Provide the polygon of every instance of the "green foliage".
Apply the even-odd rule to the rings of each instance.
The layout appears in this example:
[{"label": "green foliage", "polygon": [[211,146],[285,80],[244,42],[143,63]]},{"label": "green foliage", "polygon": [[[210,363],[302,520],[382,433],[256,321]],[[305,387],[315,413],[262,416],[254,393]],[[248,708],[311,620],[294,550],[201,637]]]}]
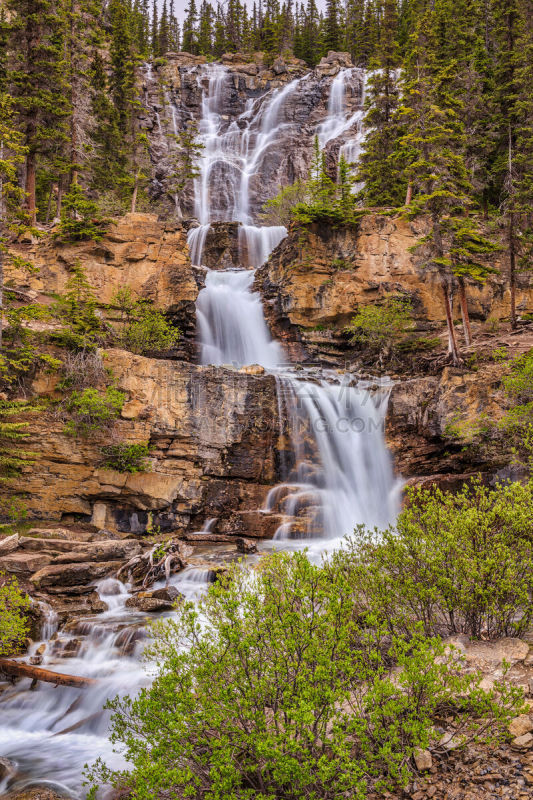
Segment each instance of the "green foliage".
[{"label": "green foliage", "polygon": [[12,419],[31,411],[32,407],[25,401],[0,399],[0,481],[18,476],[25,466],[32,463],[32,453],[23,449],[23,442],[28,436],[27,430],[28,422]]},{"label": "green foliage", "polygon": [[387,634],[371,616],[361,620],[354,612],[353,591],[345,570],[326,562],[322,567],[311,564],[305,554],[278,553],[264,558],[253,573],[235,564],[226,578],[214,584],[200,604],[182,603],[173,619],[161,625],[149,656],[159,664],[155,682],[136,697],[113,700],[112,740],[123,751],[130,768],[112,774],[101,762],[92,770],[93,792],[103,780],[148,800],[164,796],[229,798],[334,800],[346,796],[363,800],[369,791],[404,786],[410,775],[410,760],[415,749],[435,740],[434,721],[442,712],[463,745],[475,739],[498,740],[508,719],[521,705],[521,692],[502,685],[488,694],[479,688],[480,676],[460,674],[456,654],[445,654],[443,644],[411,630],[409,639]]},{"label": "green foliage", "polygon": [[125,401],[125,394],[112,387],[107,387],[104,392],[94,388],[87,388],[82,391],[73,391],[66,400],[63,407],[69,416],[68,420],[65,426],[65,433],[74,436],[88,437],[96,434],[100,434],[110,430],[119,416]]},{"label": "green foliage", "polygon": [[345,330],[352,335],[352,341],[361,345],[370,351],[382,357],[386,356],[392,358],[407,333],[414,326],[409,299],[401,296],[388,296],[379,304],[371,304],[361,307]]},{"label": "green foliage", "polygon": [[308,202],[308,191],[306,183],[300,180],[296,180],[293,184],[281,188],[277,195],[267,201],[263,207],[263,212],[261,217],[264,224],[272,226],[276,225],[288,227],[292,221],[293,215],[293,209],[296,205]]},{"label": "green foliage", "polygon": [[356,596],[364,612],[374,613],[395,633],[408,633],[417,622],[422,622],[426,635],[463,633],[478,638],[497,638],[503,636],[522,636],[529,628],[533,614],[533,602],[530,591],[533,574],[533,538],[531,534],[531,521],[533,513],[533,484],[509,483],[490,489],[475,481],[456,494],[443,492],[439,489],[409,491],[407,506],[400,514],[394,527],[378,532],[360,527],[349,541],[347,550],[337,557],[350,574]]},{"label": "green foliage", "polygon": [[30,605],[30,598],[21,592],[14,576],[7,577],[0,572],[0,656],[12,655],[23,641],[28,629],[26,613]]},{"label": "green foliage", "polygon": [[167,320],[163,313],[153,308],[148,301],[140,300],[134,300],[129,287],[125,287],[116,293],[112,300],[112,304],[120,309],[122,316],[121,326],[117,338],[119,346],[132,352],[141,355],[151,352],[166,351],[176,346],[180,337],[180,331]]},{"label": "green foliage", "polygon": [[67,283],[65,291],[52,306],[50,312],[66,326],[62,331],[53,333],[51,338],[57,343],[75,350],[91,349],[97,345],[102,331],[102,323],[96,312],[98,304],[91,285],[87,278],[84,268],[77,262]]},{"label": "green foliage", "polygon": [[152,449],[148,443],[135,443],[129,444],[121,441],[120,443],[107,446],[101,450],[105,458],[102,465],[104,468],[111,469],[124,473],[134,473],[150,471],[151,465],[148,459]]},{"label": "green foliage", "polygon": [[198,125],[194,120],[189,122],[185,130],[171,137],[174,141],[176,145],[176,149],[172,157],[171,172],[169,179],[168,188],[169,192],[176,196],[176,202],[179,206],[179,196],[190,181],[199,176],[199,170],[197,165],[197,161],[202,153],[204,146],[198,139]]},{"label": "green foliage", "polygon": [[88,197],[79,183],[73,182],[63,200],[60,223],[54,236],[66,242],[75,242],[85,240],[99,241],[102,237],[107,221],[101,217],[97,204]]}]

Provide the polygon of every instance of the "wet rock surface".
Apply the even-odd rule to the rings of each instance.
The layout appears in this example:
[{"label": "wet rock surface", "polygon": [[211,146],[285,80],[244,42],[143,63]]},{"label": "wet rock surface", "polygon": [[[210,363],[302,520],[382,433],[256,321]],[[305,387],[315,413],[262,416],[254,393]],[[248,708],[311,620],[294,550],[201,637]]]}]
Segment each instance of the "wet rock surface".
[{"label": "wet rock surface", "polygon": [[[289,102],[285,103],[276,147],[268,148],[250,178],[249,191],[249,209],[254,220],[268,199],[276,194],[280,187],[307,176],[317,125],[326,117],[331,84],[342,69],[352,68],[346,94],[348,116],[362,108],[364,76],[362,70],[355,70],[348,54],[331,52],[312,72],[299,59],[279,57],[271,65],[266,63],[264,54],[258,53],[249,56],[237,53],[226,54],[216,66],[222,75],[220,107],[229,128],[232,124],[238,129],[246,128],[250,121],[250,109],[258,119],[262,103],[274,92],[294,83]],[[176,212],[187,219],[197,214],[192,183],[180,194],[179,205],[173,208],[166,191],[167,180],[172,168],[173,136],[183,130],[191,119],[200,120],[202,111],[202,102],[213,68],[203,58],[178,53],[168,55],[165,64],[145,70],[143,77],[145,106],[148,110],[144,123],[149,138],[153,163],[157,165],[151,187],[152,199],[161,204],[167,213]],[[215,164],[210,179],[213,193],[218,196],[219,210],[215,218],[223,222],[235,219],[231,196],[226,185],[236,178],[236,166],[228,162]],[[250,126],[252,139],[259,134],[260,127]],[[339,148],[340,142],[327,146]]]}]

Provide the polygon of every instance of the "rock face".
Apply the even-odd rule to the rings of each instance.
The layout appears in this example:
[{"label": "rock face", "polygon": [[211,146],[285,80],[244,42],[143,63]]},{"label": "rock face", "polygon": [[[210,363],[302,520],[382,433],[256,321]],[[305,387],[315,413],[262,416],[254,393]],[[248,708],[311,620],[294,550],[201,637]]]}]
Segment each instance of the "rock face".
[{"label": "rock face", "polygon": [[[278,57],[272,65],[266,63],[264,54],[256,53],[251,57],[236,53],[223,56],[219,64],[206,64],[205,58],[170,52],[162,65],[145,70],[142,76],[144,104],[148,111],[144,123],[150,142],[152,163],[156,165],[151,187],[152,198],[168,213],[176,212],[185,218],[200,217],[199,210],[195,206],[192,182],[175,202],[168,179],[172,171],[172,160],[176,145],[175,136],[185,129],[191,120],[201,122],[208,110],[217,113],[225,123],[221,130],[222,136],[229,132],[234,139],[233,158],[212,160],[209,178],[210,194],[216,196],[216,209],[209,222],[243,219],[236,211],[232,184],[240,180],[242,164],[265,131],[272,131],[272,146],[260,153],[249,176],[249,204],[244,212],[256,221],[264,203],[284,186],[298,178],[306,178],[312,154],[314,138],[327,116],[332,83],[342,70],[346,72],[344,88],[346,127],[334,139],[322,136],[329,167],[334,170],[340,144],[353,137],[357,122],[354,113],[362,110],[364,72],[352,66],[348,53],[330,53],[312,72],[299,59]],[[279,95],[280,100],[275,109],[268,104]],[[263,125],[268,112],[268,125]]]},{"label": "rock face", "polygon": [[[127,398],[116,433],[129,441],[150,441],[154,447],[152,472],[129,474],[101,468],[101,448],[107,441],[80,439],[66,435],[60,422],[51,415],[41,415],[37,422],[31,422],[27,447],[38,453],[35,463],[27,468],[20,481],[20,488],[28,494],[27,504],[30,516],[58,520],[82,519],[112,530],[143,532],[149,524],[179,531],[199,530],[207,517],[221,517],[220,523],[242,512],[261,508],[269,487],[278,477],[276,444],[279,432],[275,379],[267,375],[253,375],[230,369],[197,366],[186,363],[140,357],[121,350],[108,350],[106,361]],[[253,526],[255,536],[265,535],[259,514]],[[99,545],[87,545],[87,553],[97,553]],[[120,548],[124,543],[110,542],[108,548]],[[31,558],[31,552],[24,552],[24,558]]]},{"label": "rock face", "polygon": [[[63,245],[48,239],[33,245],[19,245],[19,252],[34,264],[36,271],[31,273],[9,269],[6,276],[13,284],[28,292],[29,298],[41,302],[49,302],[50,295],[63,292],[76,264],[82,265],[99,303],[108,304],[119,288],[130,287],[134,298],[150,300],[157,308],[168,313],[184,333],[181,356],[190,354],[195,328],[195,302],[198,292],[197,276],[188,259],[185,229],[176,223],[160,223],[154,214],[136,213],[113,219],[102,241]],[[104,312],[112,317],[112,311]]]},{"label": "rock face", "polygon": [[[302,230],[293,230],[280,244],[267,263],[258,271],[257,284],[266,300],[266,307],[271,325],[278,336],[300,341],[310,354],[335,363],[349,352],[348,338],[342,331],[357,309],[375,301],[389,293],[402,292],[410,297],[418,330],[442,329],[445,321],[442,291],[437,273],[423,267],[420,257],[409,250],[423,233],[423,223],[376,215],[368,215],[363,218],[358,230],[313,224]],[[504,275],[495,275],[483,285],[471,283],[467,286],[469,310],[473,320],[499,319],[508,316],[508,297]],[[519,315],[532,308],[533,291],[527,278],[523,278],[518,289],[517,306]],[[461,319],[457,300],[454,307],[455,319]],[[504,264],[492,263],[498,268],[505,269]]]}]

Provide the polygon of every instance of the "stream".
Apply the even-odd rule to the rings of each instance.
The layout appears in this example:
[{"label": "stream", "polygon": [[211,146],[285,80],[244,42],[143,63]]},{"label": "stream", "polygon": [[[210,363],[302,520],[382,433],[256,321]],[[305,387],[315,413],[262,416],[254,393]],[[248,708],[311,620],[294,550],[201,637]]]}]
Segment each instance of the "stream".
[{"label": "stream", "polygon": [[[238,366],[260,364],[276,378],[280,415],[290,440],[290,455],[283,467],[283,481],[265,496],[263,511],[278,511],[290,519],[279,527],[272,541],[260,543],[259,550],[307,548],[312,559],[340,545],[341,538],[360,523],[385,527],[395,518],[400,493],[384,441],[383,426],[390,387],[385,383],[371,389],[351,376],[315,369],[295,369],[286,363],[282,346],[270,337],[259,294],[253,292],[254,268],[260,266],[286,233],[285,228],[257,226],[249,211],[249,186],[269,148],[277,147],[284,122],[284,106],[303,78],[292,82],[259,101],[250,101],[242,117],[228,125],[220,104],[227,73],[221,65],[206,65],[200,127],[204,148],[195,185],[197,226],[188,232],[192,262],[200,266],[206,234],[212,221],[230,218],[241,223],[244,269],[207,270],[205,284],[197,299],[197,334],[201,364]],[[33,783],[46,784],[70,797],[83,798],[82,773],[84,765],[101,757],[114,767],[121,766],[121,757],[113,752],[107,737],[109,718],[102,708],[107,698],[136,692],[150,681],[149,666],[141,662],[146,615],[125,606],[130,588],[114,579],[104,579],[95,588],[109,610],[92,618],[73,621],[59,632],[51,610],[42,632],[42,643],[47,643],[42,666],[56,671],[99,679],[97,685],[82,690],[41,683],[30,691],[30,679],[20,681],[0,694],[0,754],[16,763],[17,774],[0,782],[0,796],[9,788],[21,789]],[[355,128],[344,144],[356,150],[361,140],[360,119],[346,116],[342,95],[349,70],[342,70],[333,82],[327,118],[320,124],[321,143]],[[204,549],[203,566],[191,566],[171,577],[169,583],[188,599],[194,599],[208,588],[209,572],[204,563],[235,558],[235,549],[229,544]],[[40,649],[40,642],[33,644],[28,657]],[[72,648],[74,657],[62,657]]]}]

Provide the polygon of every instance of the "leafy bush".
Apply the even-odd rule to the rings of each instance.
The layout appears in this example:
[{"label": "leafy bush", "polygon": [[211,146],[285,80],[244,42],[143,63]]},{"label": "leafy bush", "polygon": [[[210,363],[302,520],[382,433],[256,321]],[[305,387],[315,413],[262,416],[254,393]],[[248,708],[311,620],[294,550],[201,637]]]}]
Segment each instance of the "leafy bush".
[{"label": "leafy bush", "polygon": [[370,531],[361,526],[350,539],[347,550],[336,557],[350,573],[361,609],[377,613],[391,631],[408,633],[416,622],[422,622],[426,635],[463,633],[475,637],[522,636],[529,627],[533,614],[533,600],[530,592],[533,579],[533,538],[531,528],[533,513],[533,484],[509,483],[490,490],[476,480],[457,494],[445,493],[438,489],[413,491],[408,493],[408,506],[400,513],[395,527],[382,532]]},{"label": "leafy bush", "polygon": [[32,463],[32,456],[36,455],[23,449],[23,442],[28,436],[27,428],[29,422],[13,419],[28,411],[35,410],[25,401],[10,400],[0,399],[0,481],[19,475],[24,466]]},{"label": "leafy bush", "polygon": [[171,325],[162,312],[155,309],[146,301],[134,300],[129,287],[124,287],[115,294],[112,300],[112,304],[118,307],[122,313],[121,329],[118,336],[118,344],[125,349],[140,355],[150,352],[167,350],[173,347],[178,343],[180,336],[179,328]]},{"label": "leafy bush", "polygon": [[102,237],[107,221],[101,217],[97,204],[88,198],[79,183],[73,182],[63,200],[61,212],[61,220],[57,230],[54,234],[55,238],[68,242],[75,242],[85,240],[99,241]]},{"label": "leafy bush", "polygon": [[71,435],[79,435],[84,437],[111,429],[114,423],[120,414],[125,400],[125,394],[112,387],[107,387],[104,393],[94,388],[87,388],[82,391],[73,391],[64,404],[64,408],[70,417],[65,427],[65,432]]},{"label": "leafy bush", "polygon": [[161,625],[150,654],[160,665],[154,683],[137,697],[113,700],[112,740],[122,748],[131,769],[111,774],[101,762],[92,770],[93,797],[99,782],[109,782],[141,798],[239,798],[299,800],[336,800],[343,797],[364,799],[369,789],[405,784],[414,748],[427,746],[433,736],[433,721],[440,713],[449,716],[452,705],[460,711],[452,726],[465,744],[475,738],[497,738],[510,714],[520,705],[521,692],[501,687],[489,694],[479,690],[479,676],[460,675],[454,655],[445,656],[443,645],[414,633],[409,640],[387,636],[368,618],[359,623],[353,612],[352,590],[343,570],[312,565],[304,554],[279,553],[265,558],[251,576],[248,570],[234,565],[226,578],[216,583],[198,606],[182,603],[175,618]]},{"label": "leafy bush", "polygon": [[102,322],[96,312],[98,303],[90,283],[82,266],[77,262],[66,286],[65,293],[59,297],[51,307],[51,312],[65,327],[62,331],[54,332],[51,337],[53,341],[74,350],[83,350],[94,349],[97,345],[102,332]]},{"label": "leafy bush", "polygon": [[267,201],[263,207],[263,212],[260,217],[265,225],[290,227],[289,226],[293,218],[293,210],[296,205],[309,202],[309,192],[306,183],[300,180],[296,180],[293,184],[281,188],[277,195]]},{"label": "leafy bush", "polygon": [[130,444],[122,442],[104,447],[102,451],[105,458],[102,467],[122,472],[136,473],[149,471],[151,466],[148,460],[151,450],[149,443],[136,443]]},{"label": "leafy bush", "polygon": [[30,603],[29,598],[19,590],[17,580],[13,577],[7,577],[0,573],[0,656],[10,655],[23,640],[27,632],[27,621],[25,613],[29,607]]},{"label": "leafy bush", "polygon": [[383,357],[391,358],[408,331],[413,327],[412,315],[409,300],[401,296],[388,296],[380,305],[372,304],[361,307],[345,330],[352,335],[352,341],[361,344],[371,352]]},{"label": "leafy bush", "polygon": [[518,403],[523,404],[533,405],[533,349],[527,353],[513,361],[510,375],[503,379],[503,383],[506,393]]}]

